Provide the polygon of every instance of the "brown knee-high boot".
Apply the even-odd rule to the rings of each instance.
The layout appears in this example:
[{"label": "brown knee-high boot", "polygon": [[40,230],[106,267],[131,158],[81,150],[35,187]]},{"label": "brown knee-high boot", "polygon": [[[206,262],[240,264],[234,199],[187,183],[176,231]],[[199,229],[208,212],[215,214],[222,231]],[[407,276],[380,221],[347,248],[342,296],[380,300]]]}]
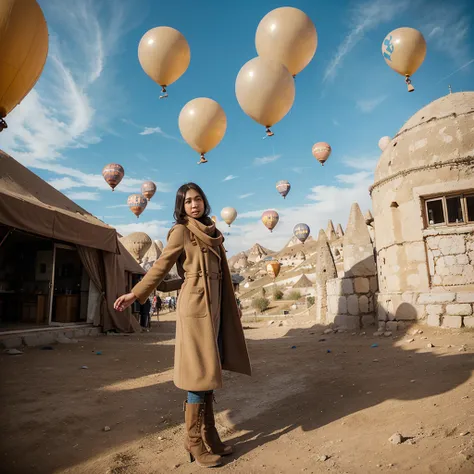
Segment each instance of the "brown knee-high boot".
[{"label": "brown knee-high boot", "polygon": [[206,393],[205,395],[204,422],[202,428],[202,436],[205,444],[209,452],[223,456],[232,454],[233,450],[232,447],[223,443],[220,438],[217,430],[215,426],[215,420],[213,406],[213,393]]},{"label": "brown knee-high boot", "polygon": [[190,462],[196,461],[196,464],[201,467],[207,468],[219,466],[221,463],[221,459],[219,455],[213,454],[208,451],[203,441],[202,434],[202,427],[204,419],[204,404],[202,403],[192,404],[185,402],[184,406],[185,412],[185,421],[187,433],[185,440],[184,446],[190,457]]}]

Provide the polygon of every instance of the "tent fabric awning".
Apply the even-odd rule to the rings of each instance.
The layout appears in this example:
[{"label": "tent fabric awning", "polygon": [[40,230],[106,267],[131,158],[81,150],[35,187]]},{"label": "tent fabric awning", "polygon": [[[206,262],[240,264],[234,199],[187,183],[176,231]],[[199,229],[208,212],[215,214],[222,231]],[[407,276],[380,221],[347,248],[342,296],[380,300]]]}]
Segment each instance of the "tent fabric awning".
[{"label": "tent fabric awning", "polygon": [[82,208],[4,152],[0,150],[0,221],[6,225],[46,237],[64,241],[113,253],[119,253],[117,234],[115,229],[102,222]]}]

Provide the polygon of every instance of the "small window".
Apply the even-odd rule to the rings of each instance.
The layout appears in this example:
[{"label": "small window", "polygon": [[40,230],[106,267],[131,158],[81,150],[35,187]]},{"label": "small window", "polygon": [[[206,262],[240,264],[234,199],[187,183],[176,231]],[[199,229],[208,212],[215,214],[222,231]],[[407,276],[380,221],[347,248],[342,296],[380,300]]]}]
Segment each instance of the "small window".
[{"label": "small window", "polygon": [[468,222],[474,222],[474,195],[472,195],[466,197],[466,207],[467,215],[466,217]]},{"label": "small window", "polygon": [[464,223],[463,216],[461,198],[460,196],[456,196],[452,197],[446,197],[446,203],[448,218],[448,224]]},{"label": "small window", "polygon": [[427,201],[426,203],[428,223],[430,225],[443,224],[445,223],[445,219],[443,207],[443,202],[441,198],[435,200]]}]

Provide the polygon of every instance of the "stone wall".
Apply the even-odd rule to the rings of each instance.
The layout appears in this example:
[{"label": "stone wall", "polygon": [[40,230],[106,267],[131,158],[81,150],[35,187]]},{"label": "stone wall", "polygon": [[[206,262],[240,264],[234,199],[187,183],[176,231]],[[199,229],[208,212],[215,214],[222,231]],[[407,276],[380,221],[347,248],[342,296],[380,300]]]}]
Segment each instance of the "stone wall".
[{"label": "stone wall", "polygon": [[425,236],[427,251],[430,277],[432,287],[440,287],[474,284],[474,228],[450,228],[448,233]]},{"label": "stone wall", "polygon": [[353,330],[374,326],[376,321],[375,314],[375,294],[378,288],[376,275],[371,277],[356,277],[336,278],[327,281],[326,288],[328,304],[327,319],[328,324],[333,323],[340,327]]}]

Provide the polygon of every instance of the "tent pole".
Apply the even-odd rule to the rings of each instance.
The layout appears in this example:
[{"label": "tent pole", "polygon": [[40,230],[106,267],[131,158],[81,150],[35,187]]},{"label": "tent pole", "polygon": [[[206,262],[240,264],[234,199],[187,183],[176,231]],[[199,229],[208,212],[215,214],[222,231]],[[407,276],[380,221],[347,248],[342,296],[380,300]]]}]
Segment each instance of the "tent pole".
[{"label": "tent pole", "polygon": [[0,243],[0,247],[1,247],[9,236],[13,233],[13,229],[10,229],[7,233],[3,238]]}]

